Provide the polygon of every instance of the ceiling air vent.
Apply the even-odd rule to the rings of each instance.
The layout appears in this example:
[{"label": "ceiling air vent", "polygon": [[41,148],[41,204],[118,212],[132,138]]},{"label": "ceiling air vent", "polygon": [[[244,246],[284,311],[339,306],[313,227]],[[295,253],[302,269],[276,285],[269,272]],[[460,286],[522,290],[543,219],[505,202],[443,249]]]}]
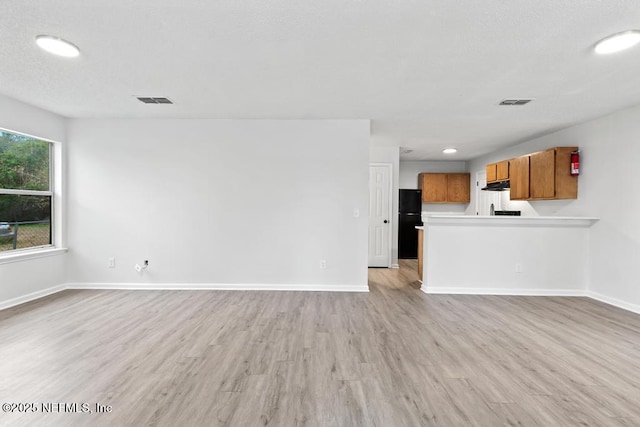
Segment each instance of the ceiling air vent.
[{"label": "ceiling air vent", "polygon": [[533,100],[534,99],[505,99],[498,104],[501,105],[523,105],[527,104]]},{"label": "ceiling air vent", "polygon": [[138,100],[146,104],[173,104],[173,102],[169,99],[165,97],[137,97]]}]

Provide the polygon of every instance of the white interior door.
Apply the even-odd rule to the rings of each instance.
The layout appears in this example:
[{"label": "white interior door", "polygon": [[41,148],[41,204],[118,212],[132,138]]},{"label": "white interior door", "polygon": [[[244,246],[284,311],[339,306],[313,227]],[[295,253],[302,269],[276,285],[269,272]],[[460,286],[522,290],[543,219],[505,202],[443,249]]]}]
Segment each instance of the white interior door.
[{"label": "white interior door", "polygon": [[371,164],[369,171],[369,185],[370,195],[369,218],[369,253],[368,258],[370,267],[390,267],[391,217],[391,205],[390,201],[391,189],[391,164]]},{"label": "white interior door", "polygon": [[501,210],[501,192],[493,191],[484,191],[480,190],[486,186],[486,171],[480,171],[476,173],[476,215],[485,216],[490,215],[490,208],[491,204],[494,204],[494,210]]}]

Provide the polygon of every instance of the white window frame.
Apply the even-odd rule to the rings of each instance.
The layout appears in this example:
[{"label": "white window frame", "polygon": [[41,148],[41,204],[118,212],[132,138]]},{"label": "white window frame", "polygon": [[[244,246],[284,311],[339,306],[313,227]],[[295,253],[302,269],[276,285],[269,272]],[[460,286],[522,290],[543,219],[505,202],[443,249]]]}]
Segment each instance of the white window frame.
[{"label": "white window frame", "polygon": [[49,190],[45,191],[33,190],[24,190],[4,189],[0,188],[0,195],[21,195],[44,196],[51,197],[51,219],[50,223],[51,231],[51,244],[0,252],[0,264],[13,262],[54,255],[67,252],[67,249],[62,246],[63,241],[62,222],[62,143],[49,139],[13,130],[0,127],[0,131],[24,136],[49,143]]}]

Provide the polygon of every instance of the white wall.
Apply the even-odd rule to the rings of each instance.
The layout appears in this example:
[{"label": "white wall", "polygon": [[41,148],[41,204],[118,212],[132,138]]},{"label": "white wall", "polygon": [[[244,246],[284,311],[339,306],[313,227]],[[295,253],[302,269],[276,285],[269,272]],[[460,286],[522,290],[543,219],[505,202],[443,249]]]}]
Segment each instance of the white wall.
[{"label": "white wall", "polygon": [[[239,285],[257,284],[308,287],[354,287],[367,290],[368,171],[369,157],[369,122],[362,120],[309,121],[301,120],[72,120],[69,124],[69,222],[73,225],[69,234],[70,283],[172,283],[180,287],[199,283]],[[150,260],[150,269],[141,276],[132,267],[146,259]],[[107,257],[116,257],[116,269],[107,268]],[[327,270],[320,270],[320,259],[327,260]],[[360,208],[360,218],[353,218],[353,208]]]},{"label": "white wall", "polygon": [[439,173],[456,172],[467,172],[467,164],[463,161],[400,161],[400,165],[399,188],[404,189],[418,189],[418,174],[425,172]]},{"label": "white wall", "polygon": [[640,198],[637,193],[640,180],[640,107],[635,107],[550,134],[474,160],[469,167],[472,173],[483,168],[486,164],[557,146],[579,146],[582,152],[578,199],[566,201],[539,201],[530,203],[533,210],[539,215],[590,216],[600,217],[600,221],[590,228],[589,243],[589,290],[601,298],[620,305],[632,306],[640,310],[640,288],[636,266],[640,257],[640,223],[636,215],[640,210]]},{"label": "white wall", "polygon": [[[12,301],[29,294],[39,293],[45,290],[62,284],[65,280],[65,254],[50,257],[0,264],[0,306],[8,304]],[[65,122],[64,118],[10,98],[0,95],[0,128],[60,142],[66,139]]]},{"label": "white wall", "polygon": [[59,254],[53,256],[0,264],[0,309],[22,303],[60,290],[66,280],[66,265],[65,258],[69,254]]},{"label": "white wall", "polygon": [[399,176],[400,172],[399,161],[399,147],[389,146],[372,146],[370,149],[370,163],[390,163],[392,166],[392,192],[391,196],[392,208],[392,216],[390,220],[392,228],[391,255],[391,261],[392,265],[398,265],[398,214]]},{"label": "white wall", "polygon": [[0,95],[0,127],[4,129],[59,142],[64,142],[66,138],[66,126],[65,119],[62,117],[44,110],[2,95]]},{"label": "white wall", "polygon": [[[437,173],[458,172],[467,172],[467,164],[463,161],[400,161],[399,189],[418,189],[418,174],[425,172]],[[456,213],[464,213],[468,205],[466,204],[445,204],[423,203],[422,208],[422,212],[436,212],[443,213],[447,212]]]}]

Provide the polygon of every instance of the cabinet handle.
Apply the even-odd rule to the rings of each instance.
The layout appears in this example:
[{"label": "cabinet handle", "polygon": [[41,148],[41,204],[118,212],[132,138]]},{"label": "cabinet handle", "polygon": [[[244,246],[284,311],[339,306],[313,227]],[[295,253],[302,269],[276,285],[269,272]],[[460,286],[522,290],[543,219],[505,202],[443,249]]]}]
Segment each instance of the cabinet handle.
[{"label": "cabinet handle", "polygon": [[387,222],[388,224],[388,220],[384,220],[385,225]]}]

